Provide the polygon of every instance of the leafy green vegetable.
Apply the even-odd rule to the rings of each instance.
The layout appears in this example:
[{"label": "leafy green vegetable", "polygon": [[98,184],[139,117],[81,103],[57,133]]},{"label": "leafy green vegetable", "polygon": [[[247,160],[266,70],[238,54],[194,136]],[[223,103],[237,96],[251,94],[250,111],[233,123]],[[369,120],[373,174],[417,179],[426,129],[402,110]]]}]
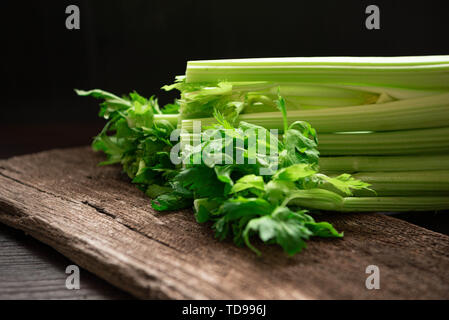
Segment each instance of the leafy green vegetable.
[{"label": "leafy green vegetable", "polygon": [[[316,133],[306,122],[296,122],[288,126],[281,142],[265,128],[241,122],[237,128],[232,127],[219,111],[215,113],[218,124],[201,133],[200,142],[196,147],[187,148],[183,154],[187,164],[173,180],[192,194],[197,221],[201,223],[211,221],[217,238],[222,239],[232,236],[236,244],[246,243],[254,252],[260,253],[249,241],[251,235],[258,234],[262,241],[280,244],[288,254],[293,254],[305,247],[305,240],[315,236],[329,236],[338,237],[343,236],[329,224],[315,222],[303,209],[295,210],[289,207],[290,199],[298,198],[301,193],[310,198],[319,191],[323,197],[315,201],[320,204],[311,207],[325,205],[327,210],[340,208],[343,198],[337,194],[320,188],[326,181],[337,185],[339,190],[364,189],[370,186],[349,177],[331,178],[317,172],[318,157]],[[275,147],[280,160],[257,152],[262,145],[267,151]],[[214,159],[232,158],[232,164],[210,161],[211,154],[203,151],[214,148]],[[160,209],[159,203],[164,203],[163,209],[167,208],[167,195],[163,195],[155,199],[153,208]],[[179,191],[175,191],[170,195],[173,199],[173,206],[168,208],[173,209],[179,205],[178,199]],[[279,96],[279,108],[286,118],[286,110],[282,97]],[[226,148],[230,146],[226,141],[233,141],[231,156]],[[244,161],[236,165],[238,150]],[[201,160],[200,164],[192,162],[196,154]],[[260,175],[261,169],[269,169],[265,175]],[[255,143],[249,141],[256,137]]]},{"label": "leafy green vegetable", "polygon": [[245,228],[243,235],[244,240],[248,247],[260,255],[260,251],[251,244],[249,238],[251,233],[257,233],[263,242],[273,242],[281,246],[288,255],[293,255],[306,247],[305,240],[308,240],[311,236],[332,237],[342,237],[344,233],[339,233],[328,223],[323,222],[319,223],[315,222],[313,218],[305,213],[306,211],[293,212],[288,207],[278,207],[269,215],[265,215],[259,218],[251,219]]},{"label": "leafy green vegetable", "polygon": [[[180,91],[180,99],[161,108],[155,97],[145,98],[134,92],[127,96],[119,97],[101,90],[77,91],[79,95],[103,99],[99,115],[108,121],[93,143],[93,148],[104,152],[108,159],[101,164],[120,163],[133,182],[152,199],[151,206],[160,211],[192,207],[199,223],[210,223],[218,239],[232,238],[237,245],[246,245],[256,253],[261,254],[253,238],[258,237],[261,242],[280,245],[289,256],[303,249],[311,237],[343,237],[332,225],[326,222],[315,222],[307,210],[342,211],[395,211],[441,209],[449,208],[447,176],[448,164],[444,153],[449,145],[447,124],[449,120],[449,60],[447,56],[372,58],[346,58],[342,57],[192,61],[187,64],[186,76],[177,77],[176,82],[162,89]],[[181,145],[178,163],[172,160],[172,151]],[[182,129],[178,146],[172,140],[176,129]],[[195,129],[195,121],[201,121],[199,133]],[[319,158],[326,155],[351,157]],[[414,172],[396,173],[404,168]],[[275,129],[282,133],[282,137],[269,129]],[[425,155],[434,153],[441,154],[434,157]],[[329,175],[320,172],[320,165]]]},{"label": "leafy green vegetable", "polygon": [[154,197],[168,192],[170,179],[176,174],[178,167],[171,162],[169,154],[173,145],[170,140],[170,134],[175,128],[170,121],[162,119],[155,121],[155,114],[162,114],[157,101],[154,97],[147,99],[135,92],[121,98],[101,90],[92,90],[88,91],[76,90],[77,94],[84,96],[91,96],[106,100],[100,104],[100,111],[99,115],[108,120],[107,124],[94,140],[92,145],[95,150],[104,152],[107,156],[107,161],[100,163],[103,165],[117,163],[121,163],[125,172],[143,191]]},{"label": "leafy green vegetable", "polygon": [[[265,128],[244,122],[234,127],[227,116],[217,109],[213,112],[217,122],[196,136],[192,134],[189,138],[197,139],[195,144],[185,145],[181,152],[182,164],[174,165],[170,160],[170,151],[173,146],[170,135],[175,129],[171,122],[155,118],[166,110],[174,110],[173,104],[160,109],[155,98],[145,99],[136,93],[120,98],[97,89],[88,92],[78,91],[79,95],[90,95],[104,99],[101,115],[109,120],[104,129],[95,139],[93,145],[95,149],[104,151],[108,156],[108,163],[121,163],[126,173],[152,199],[152,207],[160,211],[194,207],[196,220],[201,223],[211,221],[216,237],[221,240],[231,237],[237,245],[247,244],[256,253],[261,254],[250,242],[250,236],[257,234],[263,242],[278,244],[290,255],[300,251],[305,245],[306,240],[314,236],[342,237],[330,224],[315,221],[307,214],[307,210],[289,207],[288,199],[297,197],[298,192],[315,190],[326,182],[336,184],[340,190],[361,189],[369,186],[350,178],[331,178],[318,173],[318,156],[316,132],[308,123],[297,121],[288,126],[286,121],[287,113],[284,99],[278,95],[278,107],[284,117],[285,131],[282,140]],[[217,92],[221,94],[229,88],[223,86],[218,90],[210,90],[206,87],[197,88],[195,95],[212,96]],[[329,191],[322,190],[334,195],[340,201],[340,196]]]}]

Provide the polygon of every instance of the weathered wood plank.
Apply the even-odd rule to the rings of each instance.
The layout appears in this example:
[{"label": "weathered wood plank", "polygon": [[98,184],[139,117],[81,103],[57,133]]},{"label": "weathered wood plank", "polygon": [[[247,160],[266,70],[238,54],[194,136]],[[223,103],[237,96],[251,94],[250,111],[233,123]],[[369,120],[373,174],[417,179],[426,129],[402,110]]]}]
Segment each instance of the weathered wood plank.
[{"label": "weathered wood plank", "polygon": [[66,280],[68,276],[65,272],[67,266],[72,265],[72,262],[51,248],[26,235],[22,232],[0,224],[0,300],[46,299],[90,299],[130,299],[131,296],[105,282],[86,270],[80,268],[81,287],[77,290],[67,290],[66,285]]},{"label": "weathered wood plank", "polygon": [[[230,242],[219,242],[214,239],[209,225],[198,225],[189,210],[162,214],[154,212],[149,205],[149,200],[125,178],[118,167],[99,167],[95,165],[104,157],[85,148],[57,150],[0,161],[0,221],[23,230],[56,249],[76,263],[121,288],[141,298],[244,299],[260,299],[367,298],[378,299],[401,298],[449,298],[449,237],[410,224],[391,217],[374,214],[329,215],[324,218],[333,222],[339,230],[345,231],[345,238],[341,240],[320,239],[309,242],[308,249],[293,258],[286,257],[280,249],[274,246],[263,246],[263,257],[259,258],[245,248],[237,248]],[[365,286],[365,268],[372,264],[379,266],[381,275],[381,290],[367,290]]]}]

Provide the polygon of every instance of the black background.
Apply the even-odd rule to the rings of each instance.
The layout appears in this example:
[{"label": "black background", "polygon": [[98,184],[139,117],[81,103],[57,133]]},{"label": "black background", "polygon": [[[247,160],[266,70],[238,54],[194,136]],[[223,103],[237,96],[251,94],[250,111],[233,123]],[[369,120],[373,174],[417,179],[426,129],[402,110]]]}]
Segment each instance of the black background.
[{"label": "black background", "polygon": [[[143,95],[157,94],[164,103],[175,97],[175,93],[168,94],[160,90],[161,86],[172,82],[175,75],[183,74],[187,60],[225,58],[302,56],[351,55],[355,56],[449,54],[449,12],[444,1],[321,1],[317,0],[273,1],[148,1],[141,0],[117,1],[1,1],[2,76],[5,81],[0,110],[0,125],[29,124],[38,125],[97,122],[97,101],[75,96],[73,88],[87,89],[100,88],[121,94],[136,90]],[[366,30],[365,25],[365,9],[371,3],[380,7],[381,30]],[[65,9],[71,3],[80,7],[81,30],[67,30],[65,26]]]},{"label": "black background", "polygon": [[[97,117],[98,101],[76,96],[73,89],[101,88],[121,95],[134,90],[145,96],[156,94],[163,104],[177,97],[175,92],[166,93],[159,89],[162,85],[171,83],[176,75],[183,74],[188,60],[202,59],[259,57],[351,55],[355,56],[449,54],[449,13],[447,1],[347,0],[343,1],[302,0],[246,1],[207,1],[113,0],[48,1],[1,1],[1,42],[2,96],[0,106],[0,158],[52,148],[88,144],[104,123]],[[365,9],[371,3],[380,7],[381,30],[367,30],[365,26]],[[70,3],[80,7],[81,30],[67,30],[65,24],[67,16],[65,9]]]}]

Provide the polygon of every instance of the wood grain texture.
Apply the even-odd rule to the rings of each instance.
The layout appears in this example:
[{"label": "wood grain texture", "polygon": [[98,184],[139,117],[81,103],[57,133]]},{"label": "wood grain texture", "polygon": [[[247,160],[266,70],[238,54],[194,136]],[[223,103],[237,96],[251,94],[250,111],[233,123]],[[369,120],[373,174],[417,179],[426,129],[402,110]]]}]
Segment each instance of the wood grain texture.
[{"label": "wood grain texture", "polygon": [[[289,259],[277,246],[262,246],[263,257],[259,258],[246,248],[235,247],[230,241],[219,242],[214,239],[210,226],[197,224],[190,210],[160,214],[153,211],[148,200],[121,172],[118,166],[99,167],[95,164],[103,159],[103,155],[94,153],[88,147],[56,150],[0,161],[0,222],[22,230],[59,251],[80,266],[140,298],[203,299],[361,299],[423,298],[449,299],[449,237],[424,229],[394,218],[376,214],[336,214],[323,216],[346,234],[343,240],[317,239],[309,242],[307,250]],[[365,268],[372,263],[380,268],[381,290],[367,290],[365,286]]]},{"label": "wood grain texture", "polygon": [[72,265],[72,262],[51,248],[37,241],[23,232],[0,224],[0,300],[48,299],[80,300],[115,299],[132,299],[130,295],[116,288],[84,269],[80,269],[80,288],[76,290],[67,290],[66,285],[66,280],[68,276],[65,272],[67,266]]}]

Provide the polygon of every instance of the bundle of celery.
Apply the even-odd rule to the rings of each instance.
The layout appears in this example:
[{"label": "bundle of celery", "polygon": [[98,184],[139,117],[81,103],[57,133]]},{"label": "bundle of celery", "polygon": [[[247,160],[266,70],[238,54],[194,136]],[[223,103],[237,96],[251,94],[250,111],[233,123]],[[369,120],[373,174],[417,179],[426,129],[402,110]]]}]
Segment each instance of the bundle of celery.
[{"label": "bundle of celery", "polygon": [[153,208],[160,211],[194,207],[197,221],[201,223],[211,221],[217,237],[222,240],[231,235],[236,244],[245,244],[255,252],[261,254],[250,241],[250,236],[256,233],[263,242],[279,244],[290,256],[305,247],[305,241],[313,236],[328,237],[343,237],[328,222],[315,222],[305,208],[324,210],[340,209],[345,210],[352,208],[353,204],[345,203],[354,190],[368,190],[369,185],[346,174],[332,177],[319,173],[316,131],[307,122],[297,121],[287,126],[285,102],[279,95],[278,106],[283,115],[284,133],[281,140],[263,127],[241,121],[237,127],[230,124],[220,112],[216,111],[214,115],[216,123],[207,130],[200,132],[198,144],[185,146],[179,156],[172,138],[176,130],[169,112],[177,112],[177,105],[173,104],[160,109],[155,98],[146,99],[135,93],[123,98],[98,90],[76,92],[81,95],[91,95],[105,100],[101,105],[100,115],[109,120],[104,129],[95,139],[93,145],[94,149],[104,151],[109,159],[101,164],[121,163],[124,170],[136,185],[152,199]]},{"label": "bundle of celery", "polygon": [[[192,61],[187,64],[186,76],[177,78],[176,84],[163,87],[167,90],[178,89],[181,94],[180,103],[182,128],[192,132],[194,120],[201,120],[202,125],[206,126],[213,122],[212,113],[214,109],[220,110],[234,124],[244,121],[282,132],[283,125],[282,116],[276,109],[276,94],[278,89],[285,100],[288,113],[288,123],[298,120],[309,122],[318,132],[321,170],[330,174],[349,172],[370,183],[377,194],[362,192],[355,195],[377,196],[378,201],[368,210],[383,211],[435,210],[445,208],[449,178],[449,56],[423,56],[419,57],[336,57],[249,59],[202,61]],[[395,197],[396,205],[390,206],[378,197]],[[418,201],[427,202],[425,208],[415,205]],[[429,200],[428,196],[433,196],[434,206]]]},{"label": "bundle of celery", "polygon": [[[135,93],[123,98],[99,90],[81,91],[76,93],[106,99],[101,105],[100,115],[109,121],[104,129],[94,140],[93,147],[106,153],[109,159],[102,164],[122,163],[125,173],[152,199],[152,206],[157,210],[170,210],[194,206],[197,222],[212,221],[216,236],[221,239],[232,236],[236,244],[246,243],[254,251],[259,252],[250,242],[250,235],[257,234],[262,241],[281,245],[287,253],[294,254],[305,246],[305,240],[312,236],[342,236],[329,223],[315,221],[305,210],[348,211],[421,211],[449,209],[449,124],[449,56],[369,58],[301,58],[224,60],[188,62],[186,76],[178,77],[173,85],[162,87],[167,90],[179,89],[181,98],[161,109],[155,98],[146,99]],[[277,129],[282,135],[277,136],[271,129]]]}]

